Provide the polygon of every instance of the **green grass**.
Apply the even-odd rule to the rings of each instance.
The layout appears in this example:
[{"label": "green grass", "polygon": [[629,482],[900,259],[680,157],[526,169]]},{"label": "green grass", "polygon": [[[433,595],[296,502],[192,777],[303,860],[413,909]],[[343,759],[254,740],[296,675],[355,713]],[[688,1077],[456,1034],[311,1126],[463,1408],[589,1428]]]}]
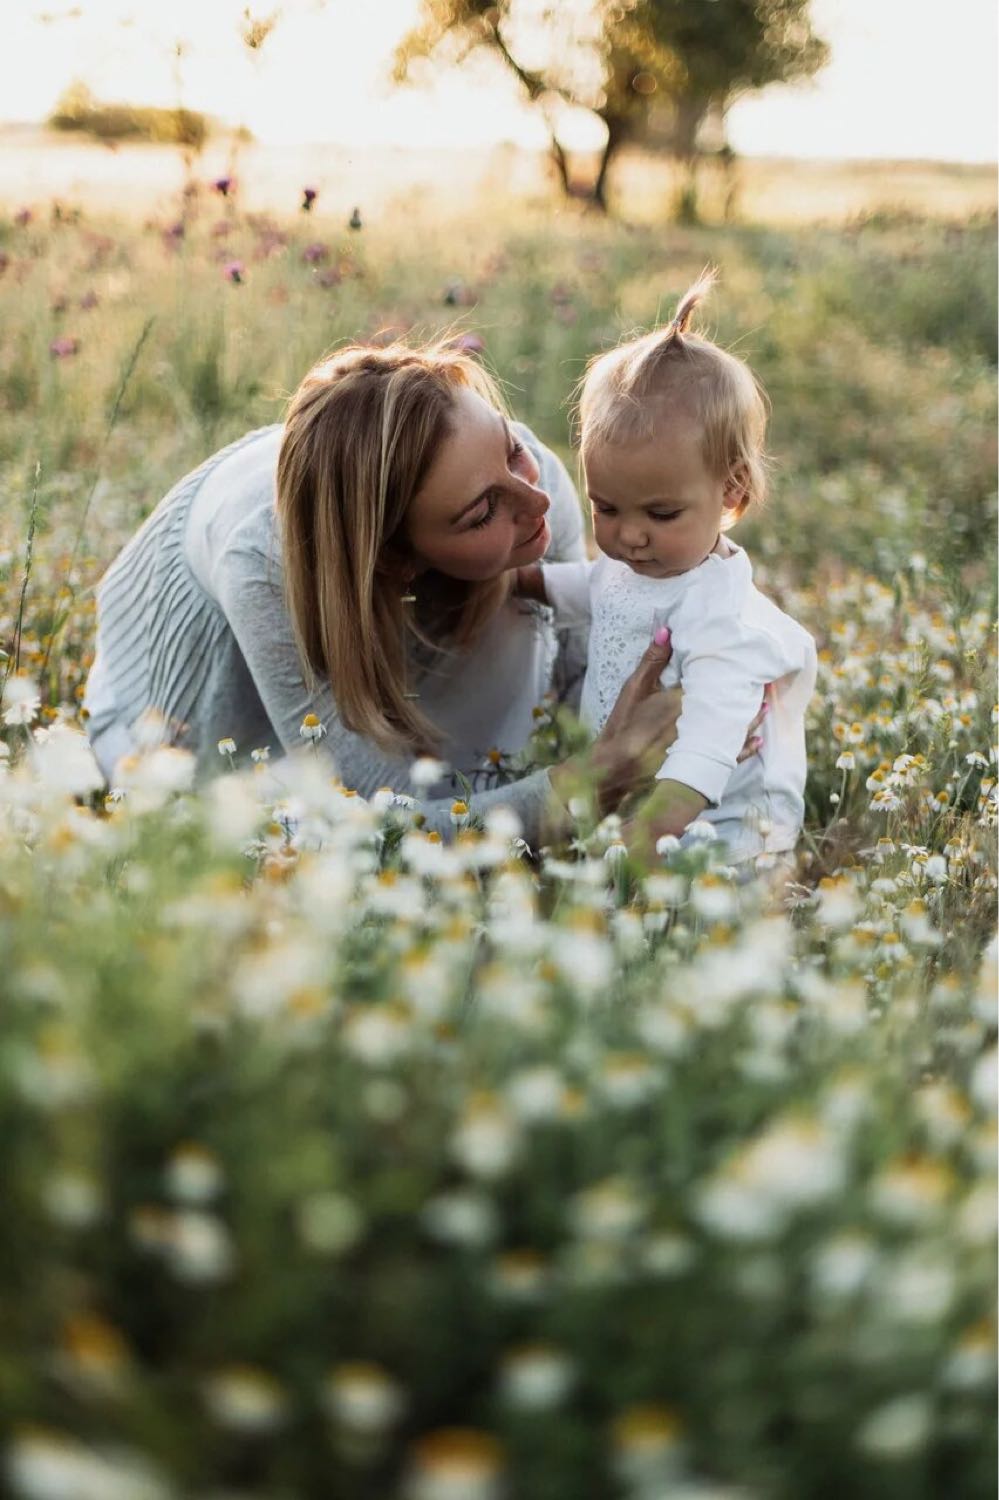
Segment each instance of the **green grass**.
[{"label": "green grass", "polygon": [[[462,1497],[513,1500],[647,1500],[663,1494],[734,1499],[985,1497],[994,1479],[994,930],[995,226],[880,214],[845,228],[627,226],[498,201],[487,218],[409,219],[351,236],[318,217],[268,224],[206,200],[182,239],[163,237],[179,210],[165,203],[158,222],[0,223],[0,484],[0,644],[41,687],[39,723],[0,728],[0,1122],[5,1149],[6,1233],[0,1237],[0,1401],[6,1489],[12,1494],[451,1500],[446,1459],[466,1455]],[[247,763],[202,794],[166,794],[155,760],[134,766],[123,802],[74,793],[66,748],[93,648],[93,583],[171,482],[233,436],[279,416],[307,365],[337,342],[393,328],[431,334],[453,321],[482,334],[516,412],[573,464],[567,399],[588,355],[661,315],[707,261],[723,273],[706,320],[760,375],[773,398],[773,490],[764,512],[740,529],[764,586],[816,635],[821,674],[809,718],[809,803],[794,884],[784,905],[694,853],[646,880],[603,857],[614,827],[579,825],[577,850],[527,864],[494,829],[436,851],[399,808],[376,814],[300,765],[283,785]],[[557,759],[564,726],[543,716],[531,756]],[[57,337],[78,338],[78,353],[51,355]]]}]

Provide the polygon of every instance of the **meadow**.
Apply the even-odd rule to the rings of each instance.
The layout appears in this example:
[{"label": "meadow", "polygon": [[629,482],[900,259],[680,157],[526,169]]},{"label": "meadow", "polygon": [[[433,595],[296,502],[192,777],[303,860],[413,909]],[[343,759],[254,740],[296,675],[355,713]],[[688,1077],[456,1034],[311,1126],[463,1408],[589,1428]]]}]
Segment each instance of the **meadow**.
[{"label": "meadow", "polygon": [[[302,180],[268,211],[206,181],[135,216],[41,194],[0,207],[0,1007],[0,1133],[4,1142],[5,1226],[0,1241],[0,1461],[5,1492],[17,1497],[412,1500],[753,1500],[990,1495],[995,1475],[996,755],[995,536],[996,264],[994,212],[940,217],[894,200],[839,219],[678,227],[641,212],[620,222],[480,189],[443,211],[411,190],[348,228],[351,203],[325,190],[305,211]],[[340,340],[450,331],[480,337],[516,412],[575,469],[568,396],[588,354],[661,315],[708,261],[722,271],[706,320],[758,372],[772,399],[772,493],[762,513],[739,529],[762,585],[816,636],[821,672],[809,719],[808,815],[792,883],[778,900],[765,881],[742,883],[707,843],[643,875],[622,859],[615,820],[584,821],[570,846],[530,851],[510,818],[456,806],[453,842],[428,838],[407,801],[381,792],[369,803],[324,773],[309,746],[280,766],[224,748],[217,780],[197,790],[183,753],[152,749],[110,790],[88,760],[78,705],[93,649],[93,586],[116,551],[175,479],[244,430],[273,421],[308,364]],[[546,702],[524,763],[553,761],[578,729]]]}]

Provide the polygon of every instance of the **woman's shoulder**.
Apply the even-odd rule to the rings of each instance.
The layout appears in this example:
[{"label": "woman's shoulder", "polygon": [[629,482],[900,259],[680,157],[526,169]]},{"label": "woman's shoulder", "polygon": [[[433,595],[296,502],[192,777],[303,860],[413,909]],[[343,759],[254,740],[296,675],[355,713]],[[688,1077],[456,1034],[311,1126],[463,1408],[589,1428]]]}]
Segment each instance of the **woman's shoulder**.
[{"label": "woman's shoulder", "polygon": [[238,586],[248,568],[255,574],[264,569],[270,574],[279,556],[275,503],[277,463],[283,429],[279,423],[250,432],[217,453],[207,465],[191,503],[185,531],[184,545],[188,563],[203,589],[217,598],[227,587]]}]

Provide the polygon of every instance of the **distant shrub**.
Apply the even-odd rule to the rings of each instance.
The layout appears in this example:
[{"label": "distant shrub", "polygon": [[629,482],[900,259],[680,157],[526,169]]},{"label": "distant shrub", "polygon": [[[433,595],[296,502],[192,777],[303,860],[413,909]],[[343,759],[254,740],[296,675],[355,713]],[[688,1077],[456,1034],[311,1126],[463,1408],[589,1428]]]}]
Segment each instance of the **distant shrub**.
[{"label": "distant shrub", "polygon": [[83,133],[104,141],[139,141],[187,146],[200,151],[212,128],[208,117],[199,112],[183,108],[170,109],[97,101],[85,85],[73,84],[61,97],[47,121],[49,127],[56,130]]}]

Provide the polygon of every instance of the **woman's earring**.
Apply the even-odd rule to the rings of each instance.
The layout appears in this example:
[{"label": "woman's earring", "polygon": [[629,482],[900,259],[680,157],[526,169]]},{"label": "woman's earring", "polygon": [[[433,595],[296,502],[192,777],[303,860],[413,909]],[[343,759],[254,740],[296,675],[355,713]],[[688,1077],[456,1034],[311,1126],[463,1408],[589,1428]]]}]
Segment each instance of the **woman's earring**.
[{"label": "woman's earring", "polygon": [[[416,594],[410,591],[400,595],[400,601],[404,604],[414,604],[417,599]],[[410,700],[418,699],[420,695],[415,692],[404,691],[403,697]],[[407,587],[411,590],[412,584],[410,579]]]}]

